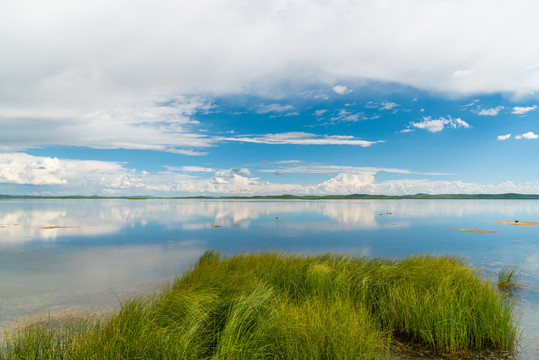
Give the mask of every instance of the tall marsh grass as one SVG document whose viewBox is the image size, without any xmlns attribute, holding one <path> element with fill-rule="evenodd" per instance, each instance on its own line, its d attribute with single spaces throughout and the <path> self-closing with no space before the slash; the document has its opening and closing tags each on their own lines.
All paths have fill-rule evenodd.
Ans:
<svg viewBox="0 0 539 360">
<path fill-rule="evenodd" d="M 510 299 L 500 294 L 496 288 L 460 260 L 449 257 L 415 256 L 399 259 L 352 257 L 330 254 L 315 256 L 299 256 L 274 253 L 241 254 L 223 259 L 215 252 L 206 252 L 192 269 L 176 279 L 173 284 L 150 299 L 134 298 L 123 303 L 120 310 L 106 318 L 78 318 L 63 322 L 31 322 L 16 331 L 0 346 L 0 359 L 284 359 L 389 359 L 391 338 L 423 344 L 436 351 L 451 352 L 475 349 L 512 349 L 517 338 Z"/>
</svg>

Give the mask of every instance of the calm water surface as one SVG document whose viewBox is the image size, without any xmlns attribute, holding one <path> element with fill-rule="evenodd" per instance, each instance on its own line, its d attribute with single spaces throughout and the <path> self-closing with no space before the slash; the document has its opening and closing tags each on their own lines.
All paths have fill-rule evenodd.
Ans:
<svg viewBox="0 0 539 360">
<path fill-rule="evenodd" d="M 522 282 L 531 286 L 518 294 L 518 310 L 523 336 L 520 359 L 539 359 L 539 226 L 517 226 L 493 223 L 492 221 L 539 221 L 539 201 L 513 200 L 367 200 L 291 201 L 161 200 L 0 200 L 0 325 L 10 324 L 14 321 L 36 313 L 54 313 L 59 311 L 98 310 L 116 306 L 123 295 L 149 291 L 192 265 L 206 249 L 216 249 L 227 255 L 243 251 L 277 250 L 307 254 L 331 251 L 377 256 L 401 256 L 420 253 L 457 255 L 485 271 L 485 277 L 507 265 L 520 269 Z M 475 233 L 455 231 L 448 228 L 492 230 L 497 233 Z"/>
</svg>

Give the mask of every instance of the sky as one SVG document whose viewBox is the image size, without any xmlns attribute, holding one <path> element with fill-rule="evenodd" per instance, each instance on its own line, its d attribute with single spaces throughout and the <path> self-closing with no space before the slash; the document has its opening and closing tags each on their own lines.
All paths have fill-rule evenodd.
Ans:
<svg viewBox="0 0 539 360">
<path fill-rule="evenodd" d="M 220 0 L 174 1 L 114 0 L 70 1 L 4 0 L 0 6 L 0 195 L 35 195 L 174 196 L 382 194 L 507 193 L 539 194 L 539 48 L 537 44 L 539 3 L 532 0 L 333 0 Z"/>
</svg>

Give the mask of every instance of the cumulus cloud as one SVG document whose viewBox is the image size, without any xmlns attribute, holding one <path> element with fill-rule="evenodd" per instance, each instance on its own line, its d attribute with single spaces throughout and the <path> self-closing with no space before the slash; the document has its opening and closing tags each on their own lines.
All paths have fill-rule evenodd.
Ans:
<svg viewBox="0 0 539 360">
<path fill-rule="evenodd" d="M 309 164 L 272 169 L 274 174 L 279 175 L 291 172 L 335 174 L 330 178 L 317 184 L 275 184 L 253 177 L 249 169 L 241 167 L 226 169 L 212 169 L 192 167 L 171 168 L 164 172 L 152 173 L 125 168 L 122 164 L 113 162 L 60 159 L 34 156 L 21 153 L 0 153 L 0 188 L 6 184 L 15 184 L 19 186 L 32 185 L 35 190 L 34 194 L 61 195 L 77 194 L 86 195 L 98 194 L 113 195 L 158 195 L 179 196 L 212 195 L 217 196 L 228 195 L 287 194 L 349 194 L 356 193 L 398 195 L 425 192 L 434 194 L 447 193 L 501 193 L 508 192 L 535 193 L 539 192 L 539 182 L 518 184 L 507 182 L 496 185 L 482 185 L 457 181 L 400 179 L 377 183 L 374 177 L 378 172 L 392 172 L 404 175 L 421 173 L 408 170 L 365 167 L 352 167 Z M 182 174 L 182 173 L 202 173 L 203 177 Z M 445 175 L 434 173 L 422 173 L 426 175 Z"/>
<path fill-rule="evenodd" d="M 368 147 L 374 144 L 384 142 L 380 140 L 376 141 L 369 141 L 358 139 L 353 136 L 343 135 L 318 135 L 310 133 L 300 132 L 289 132 L 285 133 L 258 135 L 221 138 L 221 140 L 226 141 L 267 144 L 283 144 L 306 145 L 352 145 L 364 147 Z"/>
<path fill-rule="evenodd" d="M 532 132 L 528 132 L 523 134 L 522 133 L 522 137 L 526 139 L 535 139 L 539 138 L 539 135 L 536 134 Z"/>
<path fill-rule="evenodd" d="M 531 182 L 519 184 L 508 181 L 498 184 L 491 184 L 485 185 L 481 184 L 467 183 L 460 180 L 451 181 L 419 179 L 410 179 L 392 180 L 379 183 L 376 183 L 374 177 L 375 173 L 371 172 L 366 172 L 362 173 L 341 173 L 330 179 L 317 185 L 304 187 L 305 191 L 310 194 L 369 194 L 406 195 L 421 193 L 438 194 L 490 194 L 513 193 L 537 193 L 539 189 L 539 182 Z"/>
<path fill-rule="evenodd" d="M 530 140 L 539 138 L 539 135 L 538 135 L 533 132 L 526 132 L 528 133 L 523 133 L 525 134 L 515 136 L 515 139 L 521 140 L 519 139 L 525 139 Z"/>
<path fill-rule="evenodd" d="M 506 135 L 501 135 L 497 136 L 497 139 L 501 141 L 504 141 L 510 138 L 511 136 L 511 134 L 504 134 Z"/>
<path fill-rule="evenodd" d="M 122 187 L 135 186 L 139 183 L 138 178 L 145 175 L 141 173 L 137 174 L 123 167 L 120 163 L 89 160 L 73 160 L 34 156 L 23 153 L 0 153 L 0 183 L 7 183 L 25 185 L 64 185 L 70 187 L 83 186 L 92 184 L 95 187 L 99 186 L 108 187 Z"/>
<path fill-rule="evenodd" d="M 216 171 L 212 180 L 213 184 L 231 184 L 240 186 L 244 185 L 257 184 L 256 179 L 250 178 L 251 174 L 247 169 L 239 168 L 235 168 L 227 170 L 220 170 Z"/>
<path fill-rule="evenodd" d="M 55 185 L 66 184 L 67 180 L 62 176 L 65 169 L 60 164 L 58 158 L 36 158 L 25 154 L 9 153 L 0 154 L 0 182 L 5 183 L 40 185 Z"/>
<path fill-rule="evenodd" d="M 374 178 L 375 172 L 365 172 L 361 173 L 341 173 L 334 177 L 316 186 L 312 190 L 311 192 L 329 194 L 340 194 L 363 193 L 372 193 L 372 189 L 374 182 Z"/>
<path fill-rule="evenodd" d="M 417 128 L 426 130 L 434 133 L 442 131 L 445 127 L 452 128 L 470 128 L 471 126 L 460 118 L 453 119 L 451 116 L 446 117 L 441 117 L 437 119 L 433 119 L 430 115 L 426 117 L 423 117 L 423 121 L 419 122 L 411 122 L 411 126 Z"/>
<path fill-rule="evenodd" d="M 524 107 L 518 107 L 520 106 L 513 107 L 513 109 L 512 113 L 514 114 L 523 115 L 527 114 L 529 112 L 537 109 L 537 105 L 532 105 L 534 106 Z"/>
<path fill-rule="evenodd" d="M 484 109 L 479 110 L 478 115 L 485 116 L 497 116 L 500 111 L 505 107 L 502 106 L 498 106 L 494 108 Z"/>
<path fill-rule="evenodd" d="M 508 181 L 498 184 L 483 184 L 467 183 L 460 180 L 450 181 L 442 181 L 438 180 L 434 181 L 425 179 L 410 179 L 394 180 L 378 183 L 374 182 L 374 177 L 372 173 L 355 174 L 342 173 L 321 184 L 309 187 L 310 193 L 317 194 L 352 194 L 356 193 L 365 194 L 409 195 L 418 193 L 439 194 L 487 194 L 520 193 L 526 194 L 539 192 L 539 182 L 530 182 L 519 184 Z"/>
<path fill-rule="evenodd" d="M 343 95 L 351 93 L 354 90 L 352 90 L 345 86 L 341 85 L 337 85 L 332 88 L 334 92 L 340 95 Z"/>
</svg>

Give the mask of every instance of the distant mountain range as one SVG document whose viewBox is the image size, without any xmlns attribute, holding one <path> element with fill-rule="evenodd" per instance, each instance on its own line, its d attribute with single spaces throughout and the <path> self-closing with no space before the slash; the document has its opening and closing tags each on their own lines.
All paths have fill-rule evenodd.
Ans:
<svg viewBox="0 0 539 360">
<path fill-rule="evenodd" d="M 393 195 L 373 195 L 361 194 L 316 196 L 306 195 L 307 196 L 289 195 L 247 196 L 235 196 L 213 197 L 204 196 L 182 197 L 166 197 L 144 196 L 109 197 L 97 196 L 82 196 L 78 195 L 68 196 L 41 196 L 19 195 L 0 195 L 0 199 L 127 199 L 132 200 L 155 199 L 264 199 L 303 200 L 345 199 L 539 199 L 539 194 L 522 194 L 516 193 L 494 194 L 441 194 L 435 195 L 419 193 L 414 195 L 403 195 L 399 196 Z"/>
</svg>

